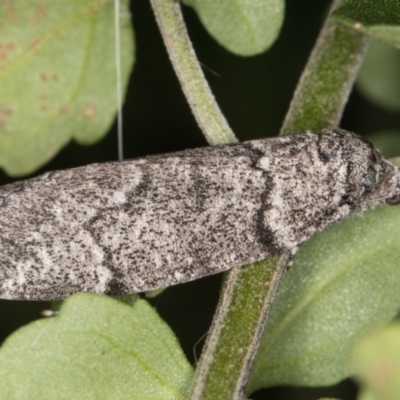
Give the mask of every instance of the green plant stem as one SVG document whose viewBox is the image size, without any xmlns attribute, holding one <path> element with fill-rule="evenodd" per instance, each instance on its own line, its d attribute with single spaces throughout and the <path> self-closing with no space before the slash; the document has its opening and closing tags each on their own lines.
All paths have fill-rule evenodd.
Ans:
<svg viewBox="0 0 400 400">
<path fill-rule="evenodd" d="M 284 254 L 253 265 L 232 270 L 227 276 L 220 302 L 197 369 L 191 395 L 191 400 L 242 399 L 251 368 L 276 291 L 286 266 L 288 255 Z M 337 125 L 369 40 L 359 34 L 347 29 L 328 19 L 323 28 L 303 74 L 282 130 L 281 134 L 309 129 L 319 129 L 324 127 Z M 338 6 L 339 0 L 333 2 L 332 10 Z M 329 69 L 325 63 L 330 63 Z"/>
<path fill-rule="evenodd" d="M 286 135 L 291 133 L 320 130 L 329 127 L 334 127 L 338 125 L 345 105 L 370 41 L 368 37 L 337 22 L 333 19 L 328 18 L 314 47 L 298 84 L 281 130 L 280 135 Z M 339 0 L 335 0 L 331 12 L 339 6 Z"/>
<path fill-rule="evenodd" d="M 249 372 L 254 360 L 269 312 L 287 261 L 285 256 L 267 258 L 263 261 L 231 270 L 226 276 L 218 307 L 197 369 L 190 399 L 207 399 L 211 400 L 228 399 L 242 399 Z"/>
<path fill-rule="evenodd" d="M 179 80 L 186 98 L 198 124 L 210 145 L 223 144 L 232 143 L 238 141 L 230 128 L 215 99 L 205 78 L 187 33 L 179 2 L 175 0 L 150 0 L 155 16 L 171 61 Z"/>
</svg>

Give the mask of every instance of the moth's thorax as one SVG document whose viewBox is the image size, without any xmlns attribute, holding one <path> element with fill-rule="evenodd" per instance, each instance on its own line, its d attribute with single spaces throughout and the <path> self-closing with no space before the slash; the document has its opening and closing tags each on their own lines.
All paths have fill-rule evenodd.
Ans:
<svg viewBox="0 0 400 400">
<path fill-rule="evenodd" d="M 311 133 L 290 138 L 290 146 L 287 138 L 275 142 L 273 150 L 260 160 L 259 166 L 272 176 L 274 188 L 268 200 L 268 206 L 264 212 L 264 223 L 270 227 L 276 237 L 277 247 L 284 249 L 295 248 L 315 233 L 352 213 L 358 213 L 384 202 L 399 181 L 398 169 L 383 159 L 378 151 L 368 142 L 357 135 L 341 130 L 327 130 L 317 134 Z"/>
</svg>

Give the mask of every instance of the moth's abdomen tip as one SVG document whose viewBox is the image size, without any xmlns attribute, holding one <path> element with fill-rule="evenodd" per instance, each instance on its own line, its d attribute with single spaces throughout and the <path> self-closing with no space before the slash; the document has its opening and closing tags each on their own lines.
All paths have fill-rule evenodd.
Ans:
<svg viewBox="0 0 400 400">
<path fill-rule="evenodd" d="M 395 205 L 400 204 L 400 167 L 396 166 L 389 162 L 387 162 L 394 170 L 394 174 L 391 179 L 391 186 L 392 188 L 389 194 L 391 196 L 386 198 L 386 203 L 390 205 Z"/>
</svg>

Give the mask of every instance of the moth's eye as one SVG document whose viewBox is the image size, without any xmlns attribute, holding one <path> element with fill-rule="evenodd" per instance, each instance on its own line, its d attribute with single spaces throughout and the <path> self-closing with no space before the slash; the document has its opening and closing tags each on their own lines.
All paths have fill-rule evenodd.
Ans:
<svg viewBox="0 0 400 400">
<path fill-rule="evenodd" d="M 400 204 L 400 194 L 398 194 L 396 195 L 391 197 L 387 199 L 386 198 L 386 203 L 390 205 L 395 205 Z"/>
<path fill-rule="evenodd" d="M 327 152 L 322 152 L 321 155 L 322 161 L 325 162 L 326 162 L 330 161 L 331 157 L 331 155 Z"/>
<path fill-rule="evenodd" d="M 375 169 L 372 167 L 370 167 L 367 173 L 361 183 L 361 187 L 362 186 L 367 190 L 371 189 L 371 188 L 376 182 L 376 174 L 377 176 Z"/>
</svg>

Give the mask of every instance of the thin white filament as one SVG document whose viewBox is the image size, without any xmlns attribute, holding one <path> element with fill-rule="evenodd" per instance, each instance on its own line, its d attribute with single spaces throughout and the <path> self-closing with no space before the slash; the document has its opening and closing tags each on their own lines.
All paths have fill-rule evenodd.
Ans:
<svg viewBox="0 0 400 400">
<path fill-rule="evenodd" d="M 115 55 L 116 77 L 116 85 L 117 107 L 117 123 L 118 145 L 118 157 L 119 161 L 123 161 L 123 130 L 122 99 L 121 66 L 120 38 L 120 5 L 119 0 L 114 0 L 114 14 L 115 46 Z"/>
</svg>

